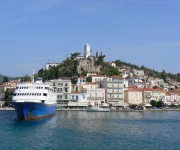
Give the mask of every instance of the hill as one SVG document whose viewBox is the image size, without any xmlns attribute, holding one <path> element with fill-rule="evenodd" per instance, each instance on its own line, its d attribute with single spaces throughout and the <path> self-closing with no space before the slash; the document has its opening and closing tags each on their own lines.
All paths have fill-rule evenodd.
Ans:
<svg viewBox="0 0 180 150">
<path fill-rule="evenodd" d="M 0 85 L 2 83 L 5 76 L 5 75 L 0 74 Z M 19 77 L 8 77 L 9 80 L 12 80 L 19 79 Z"/>
<path fill-rule="evenodd" d="M 170 73 L 166 73 L 165 69 L 164 71 L 163 69 L 162 72 L 159 72 L 152 69 L 150 69 L 142 65 L 141 67 L 138 66 L 134 64 L 128 63 L 118 60 L 114 61 L 117 66 L 126 66 L 131 68 L 132 69 L 143 70 L 146 75 L 149 76 L 160 78 L 161 78 L 165 81 L 163 82 L 167 82 L 167 79 L 171 79 L 176 81 L 179 82 L 180 82 L 180 73 L 174 74 Z"/>
</svg>

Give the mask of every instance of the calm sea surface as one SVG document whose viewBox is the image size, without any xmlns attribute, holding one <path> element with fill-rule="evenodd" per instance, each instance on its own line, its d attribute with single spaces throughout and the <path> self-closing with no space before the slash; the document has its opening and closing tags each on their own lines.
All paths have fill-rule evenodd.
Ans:
<svg viewBox="0 0 180 150">
<path fill-rule="evenodd" d="M 180 150 L 180 111 L 158 111 L 136 112 L 97 112 L 75 111 L 57 111 L 55 115 L 50 118 L 33 121 L 19 121 L 15 119 L 16 117 L 15 111 L 0 111 L 0 150 L 61 150 L 82 150 L 80 149 L 86 150 L 90 149 L 94 150 L 99 149 L 108 150 L 112 149 L 137 150 L 143 149 L 158 150 Z"/>
</svg>

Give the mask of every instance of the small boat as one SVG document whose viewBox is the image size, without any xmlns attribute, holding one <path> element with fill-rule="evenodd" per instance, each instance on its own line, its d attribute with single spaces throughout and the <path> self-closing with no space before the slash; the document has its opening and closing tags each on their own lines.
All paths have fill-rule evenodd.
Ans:
<svg viewBox="0 0 180 150">
<path fill-rule="evenodd" d="M 56 94 L 53 88 L 48 84 L 46 84 L 42 82 L 42 78 L 38 78 L 34 84 L 34 82 L 30 83 L 20 83 L 16 85 L 16 89 L 14 93 L 14 95 L 12 99 L 12 104 L 14 107 L 16 111 L 17 117 L 20 120 L 33 120 L 41 118 L 43 118 L 51 116 L 55 113 L 56 105 Z"/>
<path fill-rule="evenodd" d="M 88 112 L 110 112 L 110 109 L 108 104 L 107 103 L 103 103 L 95 106 L 89 107 L 87 109 Z"/>
</svg>

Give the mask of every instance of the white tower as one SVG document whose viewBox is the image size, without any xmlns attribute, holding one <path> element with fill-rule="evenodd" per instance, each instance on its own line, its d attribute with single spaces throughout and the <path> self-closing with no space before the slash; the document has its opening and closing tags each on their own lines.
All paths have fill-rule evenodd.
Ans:
<svg viewBox="0 0 180 150">
<path fill-rule="evenodd" d="M 90 55 L 90 45 L 88 44 L 87 43 L 84 47 L 84 59 L 87 59 Z"/>
</svg>

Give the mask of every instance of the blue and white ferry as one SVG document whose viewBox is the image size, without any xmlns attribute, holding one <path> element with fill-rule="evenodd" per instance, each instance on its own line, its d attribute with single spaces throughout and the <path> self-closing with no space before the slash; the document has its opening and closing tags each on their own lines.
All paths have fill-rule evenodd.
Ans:
<svg viewBox="0 0 180 150">
<path fill-rule="evenodd" d="M 51 116 L 55 113 L 56 105 L 56 93 L 53 88 L 48 84 L 46 84 L 42 82 L 42 78 L 37 78 L 36 82 L 34 84 L 33 80 L 31 83 L 21 83 L 17 84 L 16 89 L 14 93 L 14 95 L 12 99 L 12 104 L 15 108 L 17 114 L 17 118 L 21 120 L 33 120 L 41 118 L 43 118 Z"/>
</svg>

